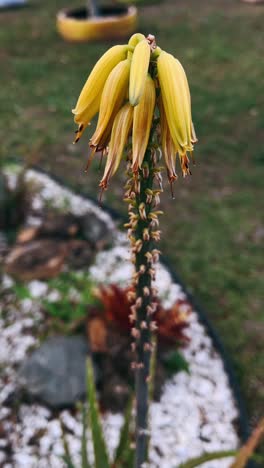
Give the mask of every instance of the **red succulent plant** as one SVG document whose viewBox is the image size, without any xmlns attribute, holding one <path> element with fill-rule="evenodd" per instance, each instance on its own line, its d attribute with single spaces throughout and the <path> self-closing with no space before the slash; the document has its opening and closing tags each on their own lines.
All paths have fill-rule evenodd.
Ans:
<svg viewBox="0 0 264 468">
<path fill-rule="evenodd" d="M 129 319 L 131 305 L 127 298 L 127 292 L 133 288 L 120 289 L 117 285 L 113 284 L 108 286 L 101 286 L 97 288 L 95 293 L 101 304 L 101 307 L 99 306 L 90 311 L 88 322 L 88 331 L 90 342 L 92 342 L 92 349 L 103 351 L 106 346 L 106 331 L 107 327 L 115 327 L 120 329 L 123 334 L 130 335 L 131 327 Z M 157 334 L 159 344 L 165 346 L 178 344 L 182 345 L 188 343 L 189 339 L 183 332 L 188 326 L 188 316 L 191 311 L 191 306 L 186 300 L 177 300 L 171 308 L 165 309 L 162 306 L 160 301 L 158 300 L 156 312 L 154 313 L 153 318 L 156 322 L 158 327 Z"/>
</svg>

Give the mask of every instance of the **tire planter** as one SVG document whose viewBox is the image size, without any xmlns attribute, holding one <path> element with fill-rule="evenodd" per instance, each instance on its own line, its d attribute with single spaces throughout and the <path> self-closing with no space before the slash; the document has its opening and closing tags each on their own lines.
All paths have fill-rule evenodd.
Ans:
<svg viewBox="0 0 264 468">
<path fill-rule="evenodd" d="M 133 6 L 105 6 L 100 8 L 100 16 L 92 17 L 88 17 L 86 8 L 70 9 L 61 10 L 57 15 L 57 29 L 60 35 L 67 41 L 80 42 L 85 42 L 108 39 L 119 39 L 128 37 L 135 31 L 137 23 L 137 9 Z"/>
</svg>

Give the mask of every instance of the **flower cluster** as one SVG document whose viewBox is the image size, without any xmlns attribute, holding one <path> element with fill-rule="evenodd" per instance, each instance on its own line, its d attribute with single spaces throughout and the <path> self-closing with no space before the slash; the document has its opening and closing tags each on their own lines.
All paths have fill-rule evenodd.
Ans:
<svg viewBox="0 0 264 468">
<path fill-rule="evenodd" d="M 133 173 L 137 174 L 143 163 L 154 119 L 158 119 L 160 127 L 159 136 L 159 146 L 162 152 L 167 168 L 168 179 L 171 183 L 177 178 L 175 165 L 178 154 L 183 175 L 190 174 L 187 153 L 192 154 L 194 144 L 196 139 L 191 113 L 191 101 L 188 83 L 184 70 L 179 61 L 170 54 L 157 47 L 154 36 L 150 35 L 146 38 L 143 34 L 137 33 L 132 36 L 127 44 L 114 46 L 107 51 L 95 65 L 84 86 L 74 109 L 75 121 L 78 125 L 75 142 L 77 142 L 93 117 L 99 112 L 96 129 L 90 140 L 91 153 L 89 165 L 95 153 L 101 151 L 106 158 L 105 170 L 100 183 L 101 188 L 106 190 L 110 178 L 117 170 L 127 145 L 132 143 L 131 164 Z"/>
</svg>

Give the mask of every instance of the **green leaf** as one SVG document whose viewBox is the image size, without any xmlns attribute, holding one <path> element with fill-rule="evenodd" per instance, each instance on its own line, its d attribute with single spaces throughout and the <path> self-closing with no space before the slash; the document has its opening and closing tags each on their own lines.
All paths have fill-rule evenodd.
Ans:
<svg viewBox="0 0 264 468">
<path fill-rule="evenodd" d="M 237 451 L 218 451 L 220 452 L 205 453 L 202 455 L 198 457 L 191 459 L 184 463 L 179 466 L 178 468 L 194 468 L 208 461 L 221 459 L 226 457 L 235 456 L 237 453 Z"/>
<path fill-rule="evenodd" d="M 164 364 L 167 370 L 172 373 L 183 371 L 189 372 L 189 367 L 188 363 L 183 356 L 178 350 L 174 350 L 176 351 L 171 352 L 166 356 L 163 359 Z"/>
<path fill-rule="evenodd" d="M 115 465 L 115 462 L 112 466 L 112 468 L 132 468 L 134 467 L 135 457 L 135 448 L 133 448 L 129 447 L 127 451 L 124 452 L 122 457 Z"/>
<path fill-rule="evenodd" d="M 131 433 L 130 429 L 131 427 L 132 414 L 133 404 L 133 399 L 131 396 L 126 410 L 124 423 L 121 429 L 119 441 L 116 451 L 114 459 L 114 466 L 126 467 L 129 468 L 133 466 L 133 463 L 129 462 L 129 460 L 134 459 L 134 449 L 131 448 L 131 437 L 130 439 Z"/>
<path fill-rule="evenodd" d="M 15 283 L 17 284 L 13 285 L 13 289 L 15 293 L 18 298 L 18 299 L 22 300 L 24 299 L 31 298 L 31 294 L 27 286 L 24 285 L 20 283 Z"/>
<path fill-rule="evenodd" d="M 110 468 L 109 460 L 105 442 L 101 425 L 98 405 L 96 397 L 96 392 L 94 380 L 94 375 L 92 363 L 90 358 L 88 358 L 86 367 L 87 371 L 87 398 L 89 406 L 89 420 L 92 433 L 93 442 L 95 458 L 95 468 Z"/>
<path fill-rule="evenodd" d="M 75 468 L 75 467 L 70 458 L 69 459 L 67 455 L 64 455 L 62 458 L 65 463 L 67 468 Z"/>
<path fill-rule="evenodd" d="M 82 405 L 82 429 L 81 448 L 81 462 L 82 468 L 91 468 L 91 466 L 89 462 L 87 450 L 87 439 L 86 435 L 87 421 L 87 412 L 85 406 L 86 405 Z"/>
<path fill-rule="evenodd" d="M 65 455 L 62 457 L 67 467 L 68 468 L 75 468 L 74 464 L 71 457 L 68 443 L 65 432 L 64 427 L 62 421 L 60 421 L 62 433 L 62 439 Z"/>
</svg>

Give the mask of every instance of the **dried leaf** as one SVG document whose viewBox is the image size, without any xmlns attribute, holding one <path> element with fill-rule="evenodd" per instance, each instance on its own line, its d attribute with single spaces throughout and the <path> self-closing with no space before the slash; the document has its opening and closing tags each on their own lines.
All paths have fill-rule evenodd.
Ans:
<svg viewBox="0 0 264 468">
<path fill-rule="evenodd" d="M 92 317 L 92 318 L 88 320 L 87 329 L 89 341 L 90 348 L 92 352 L 105 352 L 107 349 L 107 335 L 106 322 L 102 319 L 98 317 Z"/>
<path fill-rule="evenodd" d="M 261 419 L 259 423 L 248 440 L 245 444 L 239 451 L 237 456 L 235 460 L 230 467 L 231 468 L 244 468 L 246 465 L 249 459 L 253 454 L 260 440 L 264 435 L 264 418 L 262 419 Z"/>
</svg>

